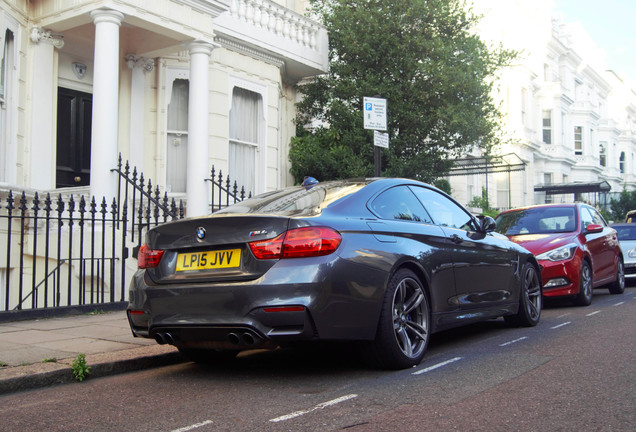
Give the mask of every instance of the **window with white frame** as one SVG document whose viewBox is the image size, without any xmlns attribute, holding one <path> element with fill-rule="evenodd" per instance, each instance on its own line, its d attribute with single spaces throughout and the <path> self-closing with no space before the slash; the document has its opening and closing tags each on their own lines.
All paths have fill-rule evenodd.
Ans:
<svg viewBox="0 0 636 432">
<path fill-rule="evenodd" d="M 602 140 L 599 144 L 599 165 L 603 167 L 605 167 L 607 162 L 607 142 L 603 141 Z"/>
<path fill-rule="evenodd" d="M 2 37 L 2 57 L 0 61 L 0 181 L 8 181 L 7 175 L 8 165 L 8 156 L 11 137 L 11 128 L 12 112 L 14 108 L 12 105 L 12 87 L 15 63 L 14 44 L 14 34 L 10 29 L 6 29 Z"/>
<path fill-rule="evenodd" d="M 469 203 L 472 201 L 475 196 L 475 180 L 473 175 L 468 175 L 466 176 L 466 180 L 467 202 Z"/>
<path fill-rule="evenodd" d="M 167 108 L 167 126 L 166 175 L 166 187 L 169 192 L 186 193 L 187 173 L 188 115 L 189 91 L 189 79 L 178 78 L 173 80 L 170 99 Z"/>
<path fill-rule="evenodd" d="M 583 128 L 580 126 L 575 126 L 574 129 L 574 147 L 575 155 L 582 155 L 583 153 Z"/>
<path fill-rule="evenodd" d="M 542 110 L 542 128 L 543 136 L 542 138 L 544 143 L 548 144 L 552 144 L 552 110 Z"/>
<path fill-rule="evenodd" d="M 497 198 L 497 207 L 504 208 L 511 208 L 510 197 L 510 179 L 509 174 L 505 173 L 497 173 L 496 176 Z"/>
<path fill-rule="evenodd" d="M 236 86 L 232 90 L 232 96 L 230 113 L 229 138 L 229 175 L 233 184 L 235 180 L 240 191 L 243 187 L 246 194 L 255 193 L 256 189 L 256 182 L 257 160 L 259 156 L 259 147 L 262 140 L 262 128 L 264 123 L 263 112 L 263 98 L 260 93 Z"/>
<path fill-rule="evenodd" d="M 553 183 L 553 174 L 551 173 L 544 173 L 544 183 L 545 185 L 549 185 Z M 552 203 L 553 201 L 553 195 L 548 194 L 546 193 L 545 199 L 545 203 Z"/>
<path fill-rule="evenodd" d="M 619 169 L 621 174 L 624 174 L 625 172 L 625 152 L 621 152 L 619 158 Z"/>
</svg>

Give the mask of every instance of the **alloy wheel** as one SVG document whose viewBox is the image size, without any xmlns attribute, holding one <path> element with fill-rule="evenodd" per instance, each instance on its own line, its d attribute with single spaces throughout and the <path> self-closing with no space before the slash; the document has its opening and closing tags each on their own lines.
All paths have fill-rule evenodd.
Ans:
<svg viewBox="0 0 636 432">
<path fill-rule="evenodd" d="M 400 349 L 405 356 L 412 358 L 419 356 L 425 350 L 429 336 L 428 321 L 428 307 L 426 297 L 419 283 L 414 279 L 407 277 L 400 281 L 394 293 L 392 309 L 393 311 L 393 329 L 396 340 Z"/>
<path fill-rule="evenodd" d="M 531 271 L 527 271 L 524 276 L 523 288 L 526 299 L 525 303 L 529 318 L 534 321 L 539 319 L 542 308 L 542 294 L 539 279 L 537 272 L 533 270 Z"/>
</svg>

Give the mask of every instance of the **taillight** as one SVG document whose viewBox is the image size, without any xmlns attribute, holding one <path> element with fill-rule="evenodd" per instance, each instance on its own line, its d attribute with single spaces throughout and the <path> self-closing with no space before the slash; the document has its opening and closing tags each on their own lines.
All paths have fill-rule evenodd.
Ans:
<svg viewBox="0 0 636 432">
<path fill-rule="evenodd" d="M 281 258 L 282 252 L 283 241 L 286 233 L 283 233 L 275 238 L 267 240 L 261 241 L 257 241 L 249 243 L 250 248 L 252 252 L 257 259 L 277 259 Z"/>
<path fill-rule="evenodd" d="M 305 227 L 288 231 L 280 235 L 273 239 L 248 243 L 252 252 L 257 259 L 270 259 L 312 257 L 327 255 L 332 253 L 337 249 L 340 244 L 342 239 L 339 233 L 332 229 L 324 227 Z"/>
<path fill-rule="evenodd" d="M 140 248 L 138 252 L 138 268 L 140 269 L 158 267 L 159 263 L 164 252 L 163 250 L 153 250 L 149 248 L 147 244 L 143 244 Z"/>
</svg>

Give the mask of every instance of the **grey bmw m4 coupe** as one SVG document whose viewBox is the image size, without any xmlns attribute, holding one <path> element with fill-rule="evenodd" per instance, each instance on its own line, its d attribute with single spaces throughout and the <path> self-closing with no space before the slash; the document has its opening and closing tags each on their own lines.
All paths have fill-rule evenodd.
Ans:
<svg viewBox="0 0 636 432">
<path fill-rule="evenodd" d="M 403 179 L 376 178 L 324 182 L 266 193 L 227 207 L 209 216 L 172 221 L 149 230 L 138 254 L 138 268 L 130 286 L 127 314 L 133 334 L 176 346 L 186 357 L 196 361 L 211 361 L 220 357 L 232 357 L 242 350 L 277 347 L 304 341 L 356 341 L 366 359 L 381 368 L 396 369 L 414 366 L 422 360 L 432 333 L 473 322 L 503 317 L 507 323 L 517 326 L 534 326 L 539 322 L 542 306 L 540 270 L 534 255 L 494 231 L 495 223 L 491 217 L 475 217 L 443 191 L 424 183 Z"/>
</svg>

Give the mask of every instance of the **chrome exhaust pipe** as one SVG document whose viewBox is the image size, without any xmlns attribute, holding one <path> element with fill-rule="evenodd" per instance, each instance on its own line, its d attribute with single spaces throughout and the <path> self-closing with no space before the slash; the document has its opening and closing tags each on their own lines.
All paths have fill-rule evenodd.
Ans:
<svg viewBox="0 0 636 432">
<path fill-rule="evenodd" d="M 227 336 L 228 341 L 233 344 L 237 346 L 240 342 L 239 336 L 237 334 L 233 333 L 229 333 Z"/>
<path fill-rule="evenodd" d="M 251 333 L 245 332 L 244 334 L 243 332 L 242 338 L 243 342 L 247 345 L 253 345 L 256 341 L 254 337 Z"/>
<path fill-rule="evenodd" d="M 166 333 L 164 336 L 165 341 L 167 344 L 174 345 L 175 343 L 173 336 L 169 333 Z"/>
<path fill-rule="evenodd" d="M 154 337 L 157 343 L 161 345 L 165 345 L 167 342 L 164 334 L 162 333 L 156 333 Z"/>
</svg>

